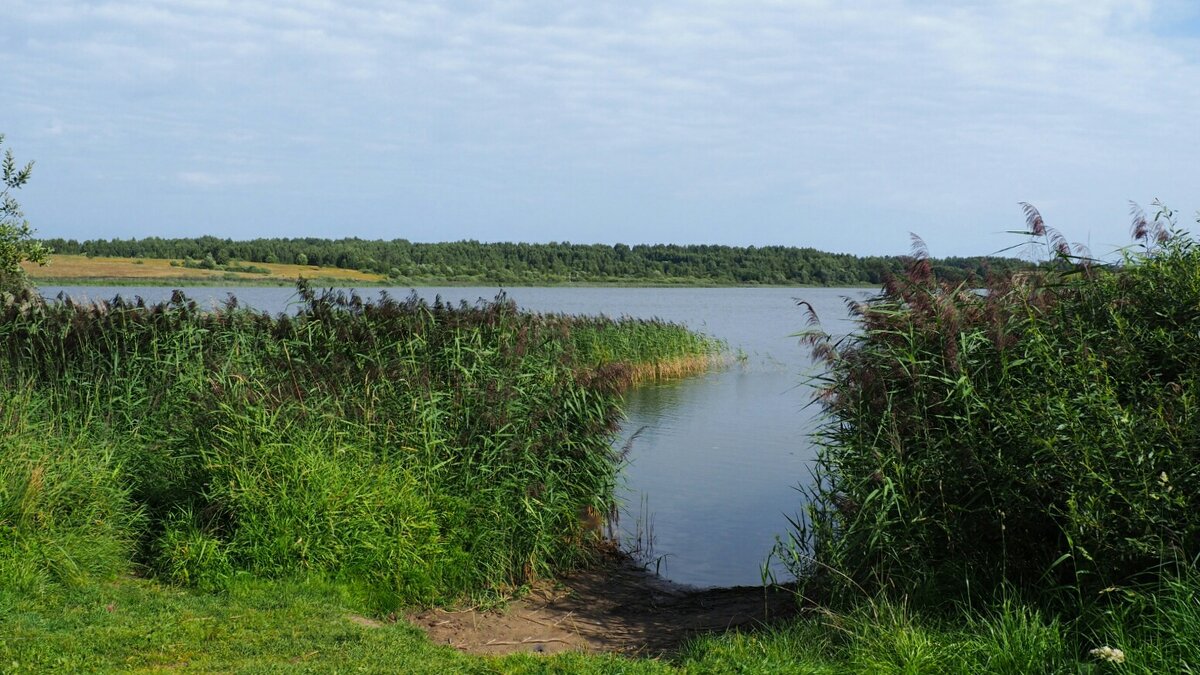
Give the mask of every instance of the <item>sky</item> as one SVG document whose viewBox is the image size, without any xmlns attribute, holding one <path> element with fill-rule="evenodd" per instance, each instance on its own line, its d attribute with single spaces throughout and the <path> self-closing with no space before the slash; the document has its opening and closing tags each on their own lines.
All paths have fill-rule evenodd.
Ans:
<svg viewBox="0 0 1200 675">
<path fill-rule="evenodd" d="M 1162 199 L 1190 226 L 1200 205 L 1200 7 L 1184 1 L 1059 0 L 838 2 L 821 0 L 468 2 L 188 0 L 4 0 L 0 13 L 0 132 L 19 160 L 36 160 L 32 181 L 16 195 L 40 237 L 302 236 L 541 242 L 790 245 L 861 254 L 906 254 L 915 231 L 935 256 L 989 254 L 1014 244 L 1024 221 L 1018 202 L 1033 202 L 1052 226 L 1101 255 L 1128 243 L 1129 203 Z"/>
</svg>

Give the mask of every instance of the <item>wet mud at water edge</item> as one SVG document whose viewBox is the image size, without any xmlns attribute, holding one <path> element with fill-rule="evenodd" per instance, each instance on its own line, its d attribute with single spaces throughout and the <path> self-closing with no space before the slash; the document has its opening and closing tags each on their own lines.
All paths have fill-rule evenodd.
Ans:
<svg viewBox="0 0 1200 675">
<path fill-rule="evenodd" d="M 610 652 L 641 656 L 659 656 L 673 653 L 692 637 L 731 630 L 754 630 L 794 615 L 800 609 L 793 592 L 785 587 L 749 586 L 700 590 L 673 584 L 654 576 L 623 556 L 613 556 L 595 567 L 554 581 L 537 584 L 530 593 L 497 610 L 431 608 L 408 616 L 409 621 L 426 631 L 433 642 L 448 645 L 469 653 L 498 655 L 515 652 L 557 653 L 565 651 Z"/>
</svg>

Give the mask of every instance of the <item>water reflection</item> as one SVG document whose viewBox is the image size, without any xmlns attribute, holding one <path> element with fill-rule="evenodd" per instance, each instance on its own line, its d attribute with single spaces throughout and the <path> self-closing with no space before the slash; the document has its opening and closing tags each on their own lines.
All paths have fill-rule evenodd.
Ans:
<svg viewBox="0 0 1200 675">
<path fill-rule="evenodd" d="M 622 516 L 636 524 L 646 515 L 631 510 L 647 500 L 655 537 L 653 547 L 656 556 L 666 556 L 662 575 L 682 583 L 705 586 L 759 583 L 762 564 L 776 536 L 786 531 L 786 515 L 799 506 L 794 486 L 803 480 L 813 453 L 806 437 L 810 416 L 802 414 L 808 393 L 797 386 L 794 373 L 749 371 L 737 366 L 730 370 L 676 383 L 643 387 L 630 393 L 626 400 L 627 432 L 642 431 L 634 441 L 621 495 L 626 505 Z"/>
</svg>

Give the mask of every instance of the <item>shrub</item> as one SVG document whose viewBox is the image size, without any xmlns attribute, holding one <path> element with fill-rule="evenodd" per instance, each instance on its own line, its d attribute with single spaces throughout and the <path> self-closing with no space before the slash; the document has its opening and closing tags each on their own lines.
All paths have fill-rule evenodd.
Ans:
<svg viewBox="0 0 1200 675">
<path fill-rule="evenodd" d="M 12 193 L 25 185 L 28 181 L 34 164 L 30 162 L 22 166 L 17 164 L 12 151 L 7 149 L 0 163 L 0 293 L 14 293 L 30 286 L 20 264 L 25 261 L 45 264 L 50 250 L 32 238 L 33 233 L 18 203 Z M 0 146 L 5 137 L 0 133 Z"/>
</svg>

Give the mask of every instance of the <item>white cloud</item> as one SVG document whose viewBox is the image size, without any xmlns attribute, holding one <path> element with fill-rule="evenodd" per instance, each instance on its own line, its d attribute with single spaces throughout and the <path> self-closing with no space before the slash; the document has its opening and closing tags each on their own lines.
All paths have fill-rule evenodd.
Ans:
<svg viewBox="0 0 1200 675">
<path fill-rule="evenodd" d="M 851 220 L 875 246 L 895 248 L 917 224 L 935 227 L 957 251 L 977 250 L 968 237 L 1001 230 L 1018 219 L 1013 203 L 1037 194 L 1054 195 L 1069 226 L 1103 227 L 1108 199 L 1142 198 L 1157 185 L 1168 193 L 1195 184 L 1193 111 L 1200 102 L 1196 35 L 1162 32 L 1193 10 L 1182 2 L 1091 0 L 988 2 L 654 2 L 622 7 L 594 3 L 508 2 L 454 7 L 444 3 L 172 0 L 85 2 L 17 0 L 0 32 L 0 69 L 21 74 L 5 86 L 17 115 L 53 117 L 37 123 L 43 135 L 90 136 L 97 161 L 121 161 L 207 188 L 254 185 L 351 195 L 365 228 L 386 223 L 401 209 L 444 226 L 447 237 L 488 237 L 486 226 L 560 227 L 562 212 L 539 211 L 540 189 L 565 190 L 579 206 L 572 240 L 642 236 L 812 244 L 848 250 L 863 243 L 862 235 L 796 229 L 814 213 Z M 177 171 L 179 160 L 257 167 L 249 172 Z M 740 210 L 755 227 L 733 226 L 722 214 Z M 319 228 L 340 207 L 335 203 L 306 226 Z M 357 196 L 377 199 L 376 212 Z"/>
</svg>

